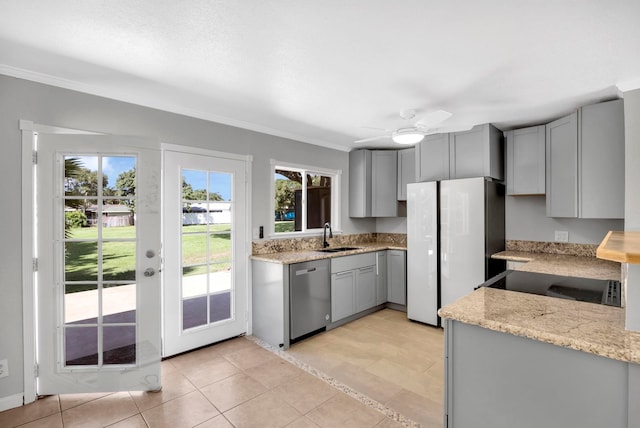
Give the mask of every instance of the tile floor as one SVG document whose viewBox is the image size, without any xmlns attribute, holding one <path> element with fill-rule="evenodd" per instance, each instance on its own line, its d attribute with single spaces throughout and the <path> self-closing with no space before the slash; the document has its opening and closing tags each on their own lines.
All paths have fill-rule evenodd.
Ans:
<svg viewBox="0 0 640 428">
<path fill-rule="evenodd" d="M 312 337 L 291 347 L 286 353 L 324 373 L 424 427 L 441 427 L 443 423 L 444 375 L 444 342 L 442 329 L 408 321 L 405 313 L 385 309 L 330 331 Z"/>
<path fill-rule="evenodd" d="M 409 322 L 401 312 L 383 310 L 329 332 L 318 335 L 293 346 L 281 357 L 260 347 L 249 338 L 238 338 L 163 361 L 163 390 L 158 393 L 129 392 L 49 396 L 29 405 L 0 413 L 0 427 L 216 427 L 399 427 L 403 425 L 386 416 L 395 412 L 426 427 L 442 425 L 443 340 L 441 330 Z M 349 387 L 337 388 L 304 370 L 309 365 Z M 362 394 L 376 401 L 362 400 Z M 376 410 L 382 406 L 388 410 L 384 412 Z M 405 419 L 405 425 L 412 425 L 411 421 Z"/>
</svg>

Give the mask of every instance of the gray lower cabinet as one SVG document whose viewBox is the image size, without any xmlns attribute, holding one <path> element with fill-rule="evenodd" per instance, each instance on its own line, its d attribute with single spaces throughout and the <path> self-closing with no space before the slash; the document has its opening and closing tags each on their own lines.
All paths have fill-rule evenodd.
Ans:
<svg viewBox="0 0 640 428">
<path fill-rule="evenodd" d="M 450 428 L 537 428 L 542 427 L 623 428 L 640 426 L 640 413 L 637 409 L 638 397 L 630 394 L 640 391 L 640 366 L 582 352 L 450 320 L 445 320 L 445 415 L 444 426 Z"/>
<path fill-rule="evenodd" d="M 415 167 L 416 163 L 415 158 L 415 148 L 408 149 L 400 150 L 397 153 L 397 201 L 407 201 L 407 184 L 416 182 L 416 174 Z"/>
<path fill-rule="evenodd" d="M 545 195 L 545 177 L 546 171 L 545 167 L 546 133 L 545 125 L 512 130 L 505 133 L 506 139 L 506 147 L 507 195 Z"/>
<path fill-rule="evenodd" d="M 252 334 L 273 346 L 288 349 L 290 343 L 289 280 L 289 265 L 256 260 L 252 260 Z"/>
<path fill-rule="evenodd" d="M 376 304 L 380 305 L 386 303 L 388 300 L 388 266 L 387 262 L 388 258 L 387 255 L 388 251 L 380 251 L 376 253 Z"/>
<path fill-rule="evenodd" d="M 377 290 L 376 283 L 375 266 L 368 266 L 357 270 L 357 279 L 355 285 L 355 313 L 371 308 L 376 306 L 376 294 Z"/>
<path fill-rule="evenodd" d="M 331 258 L 331 321 L 335 322 L 372 307 L 376 305 L 376 279 L 375 274 L 376 252 Z"/>
<path fill-rule="evenodd" d="M 406 305 L 406 251 L 400 250 L 387 250 L 388 264 L 388 293 L 387 300 L 388 302 L 402 305 Z"/>
<path fill-rule="evenodd" d="M 331 278 L 331 317 L 332 323 L 352 315 L 355 313 L 355 294 L 357 270 L 350 270 L 337 273 L 332 273 Z"/>
<path fill-rule="evenodd" d="M 416 171 L 417 181 L 433 181 L 450 179 L 480 177 L 490 177 L 502 181 L 504 177 L 504 161 L 502 132 L 490 124 L 476 125 L 471 130 L 453 133 L 429 135 L 416 146 Z"/>
<path fill-rule="evenodd" d="M 622 219 L 624 215 L 624 111 L 622 99 L 582 107 L 575 113 L 550 123 L 546 127 L 546 199 L 547 217 Z"/>
<path fill-rule="evenodd" d="M 391 150 L 368 150 L 364 149 L 349 152 L 349 217 L 397 217 L 397 151 Z"/>
</svg>

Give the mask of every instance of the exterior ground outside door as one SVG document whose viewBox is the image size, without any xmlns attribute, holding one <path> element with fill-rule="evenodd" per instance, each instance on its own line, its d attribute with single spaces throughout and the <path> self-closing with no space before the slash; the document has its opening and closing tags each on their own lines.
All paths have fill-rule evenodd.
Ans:
<svg viewBox="0 0 640 428">
<path fill-rule="evenodd" d="M 248 302 L 247 181 L 248 159 L 237 156 L 232 158 L 219 154 L 212 155 L 185 153 L 169 150 L 164 152 L 163 239 L 165 243 L 163 276 L 164 314 L 163 356 L 167 357 L 245 333 L 248 327 Z"/>
<path fill-rule="evenodd" d="M 135 138 L 91 135 L 62 135 L 40 134 L 38 138 L 37 193 L 37 329 L 38 394 L 47 394 L 141 390 L 157 390 L 160 386 L 161 288 L 159 270 L 161 257 L 160 224 L 160 204 L 161 154 L 156 144 Z M 115 191 L 116 178 L 108 174 L 120 163 L 123 179 Z"/>
</svg>

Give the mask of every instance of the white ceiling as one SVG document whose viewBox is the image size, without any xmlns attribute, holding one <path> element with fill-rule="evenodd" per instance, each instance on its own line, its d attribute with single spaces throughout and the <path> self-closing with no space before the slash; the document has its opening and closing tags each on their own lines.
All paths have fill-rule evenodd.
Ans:
<svg viewBox="0 0 640 428">
<path fill-rule="evenodd" d="M 550 121 L 588 103 L 618 97 L 620 88 L 640 88 L 640 1 L 636 0 L 360 0 L 257 0 L 249 1 L 101 0 L 0 0 L 0 73 L 20 77 L 307 142 L 347 150 L 354 148 L 353 140 L 374 136 L 380 132 L 362 127 L 395 128 L 407 123 L 397 115 L 401 109 L 416 109 L 420 114 L 443 108 L 455 115 L 442 125 L 453 126 L 493 123 L 502 130 Z"/>
</svg>

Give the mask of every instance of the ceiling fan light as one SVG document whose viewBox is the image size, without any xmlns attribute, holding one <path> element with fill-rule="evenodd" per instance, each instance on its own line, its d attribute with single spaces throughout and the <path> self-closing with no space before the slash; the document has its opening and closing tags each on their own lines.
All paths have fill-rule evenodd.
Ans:
<svg viewBox="0 0 640 428">
<path fill-rule="evenodd" d="M 423 140 L 424 134 L 416 131 L 400 132 L 398 131 L 393 133 L 392 139 L 395 143 L 403 145 L 413 145 L 418 143 Z"/>
</svg>

